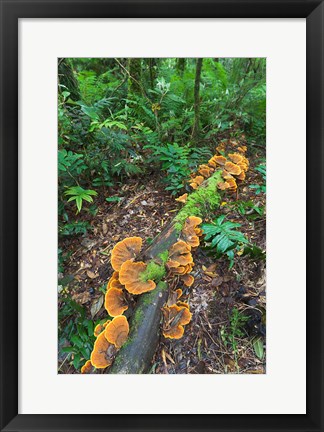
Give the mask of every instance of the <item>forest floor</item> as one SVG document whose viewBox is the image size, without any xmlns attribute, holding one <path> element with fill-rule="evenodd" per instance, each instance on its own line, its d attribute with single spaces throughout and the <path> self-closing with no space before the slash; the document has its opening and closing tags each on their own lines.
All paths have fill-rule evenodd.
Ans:
<svg viewBox="0 0 324 432">
<path fill-rule="evenodd" d="M 247 373 L 262 374 L 266 372 L 265 339 L 266 293 L 266 274 L 265 261 L 251 258 L 250 256 L 236 256 L 234 267 L 230 270 L 227 258 L 216 259 L 208 256 L 206 251 L 200 247 L 194 253 L 195 266 L 192 274 L 196 278 L 193 286 L 185 290 L 183 301 L 189 301 L 192 318 L 191 323 L 186 326 L 184 337 L 178 340 L 161 339 L 153 360 L 150 373 L 161 374 Z M 139 236 L 150 242 L 177 213 L 181 207 L 164 188 L 158 173 L 148 178 L 128 179 L 119 191 L 120 202 L 110 202 L 95 200 L 98 210 L 95 216 L 85 213 L 82 220 L 88 220 L 92 228 L 83 237 L 66 237 L 60 239 L 59 246 L 65 256 L 64 272 L 59 275 L 59 308 L 63 303 L 62 286 L 67 287 L 68 293 L 75 302 L 83 306 L 89 319 L 103 319 L 108 315 L 103 305 L 105 287 L 113 271 L 110 264 L 110 252 L 116 243 L 126 237 Z M 266 240 L 266 223 L 265 214 L 252 220 L 247 213 L 242 215 L 234 204 L 236 197 L 226 195 L 218 214 L 226 214 L 229 219 L 242 224 L 240 231 L 252 242 L 264 251 Z M 260 183 L 260 174 L 253 169 L 258 160 L 264 156 L 264 150 L 257 150 L 253 157 L 249 156 L 251 165 L 245 181 L 238 191 L 238 200 L 243 201 L 252 200 L 256 205 L 265 206 L 265 197 L 263 193 L 258 195 L 247 185 Z M 59 373 L 79 373 L 67 359 L 69 355 L 59 352 Z M 66 344 L 64 340 L 59 342 L 59 349 Z M 114 191 L 109 191 L 109 195 L 114 195 Z"/>
</svg>

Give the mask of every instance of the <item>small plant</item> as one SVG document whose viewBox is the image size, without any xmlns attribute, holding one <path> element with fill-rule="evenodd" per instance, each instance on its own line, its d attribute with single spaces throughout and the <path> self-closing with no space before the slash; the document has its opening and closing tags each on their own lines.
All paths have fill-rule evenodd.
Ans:
<svg viewBox="0 0 324 432">
<path fill-rule="evenodd" d="M 58 151 L 58 167 L 60 175 L 66 173 L 73 178 L 74 175 L 80 175 L 88 167 L 84 162 L 83 155 L 62 149 Z"/>
<path fill-rule="evenodd" d="M 203 224 L 202 227 L 203 232 L 205 235 L 205 240 L 209 243 L 208 248 L 214 253 L 216 253 L 216 257 L 219 257 L 223 255 L 227 256 L 230 262 L 230 268 L 232 268 L 234 263 L 235 250 L 240 250 L 243 244 L 248 244 L 249 242 L 243 234 L 235 229 L 241 227 L 241 224 L 229 221 L 225 221 L 225 215 L 221 215 L 215 220 L 210 224 Z"/>
<path fill-rule="evenodd" d="M 60 344 L 69 344 L 69 346 L 65 346 L 60 350 L 64 353 L 67 353 L 68 358 L 73 365 L 75 369 L 79 369 L 90 357 L 90 355 L 94 341 L 95 341 L 94 330 L 96 323 L 86 317 L 86 310 L 80 305 L 74 301 L 66 294 L 64 298 L 63 303 L 59 310 L 59 340 Z"/>
<path fill-rule="evenodd" d="M 62 236 L 83 235 L 85 235 L 87 232 L 91 227 L 88 221 L 74 221 L 74 222 L 65 224 L 61 226 L 59 226 L 59 234 Z"/>
<path fill-rule="evenodd" d="M 256 245 L 254 244 L 250 245 L 248 245 L 244 247 L 243 253 L 243 257 L 245 255 L 249 255 L 251 258 L 259 260 L 265 260 L 266 258 L 266 252 Z"/>
<path fill-rule="evenodd" d="M 179 146 L 177 143 L 173 144 L 168 143 L 166 146 L 151 145 L 145 146 L 153 151 L 153 155 L 161 164 L 162 170 L 166 171 L 166 175 L 165 182 L 168 186 L 164 189 L 171 191 L 171 195 L 176 195 L 184 186 L 184 182 L 188 177 L 190 173 L 189 164 L 190 149 L 188 145 L 184 146 Z"/>
<path fill-rule="evenodd" d="M 244 337 L 244 327 L 245 323 L 249 320 L 249 316 L 246 316 L 239 312 L 237 308 L 233 308 L 230 315 L 229 320 L 229 327 L 221 326 L 220 332 L 221 338 L 225 346 L 230 348 L 234 356 L 237 369 L 238 367 L 237 361 L 238 347 L 238 339 Z"/>
<path fill-rule="evenodd" d="M 247 216 L 248 219 L 253 220 L 262 217 L 264 214 L 265 207 L 263 206 L 255 205 L 253 201 L 249 200 L 250 201 L 237 201 L 235 202 L 235 206 L 240 214 L 244 216 Z"/>
<path fill-rule="evenodd" d="M 254 169 L 257 171 L 261 174 L 263 181 L 263 183 L 261 184 L 253 184 L 249 186 L 251 189 L 255 189 L 255 192 L 257 195 L 261 193 L 266 193 L 266 167 L 264 164 L 260 164 Z"/>
<path fill-rule="evenodd" d="M 97 192 L 93 190 L 86 190 L 84 189 L 80 186 L 73 186 L 75 187 L 70 187 L 64 194 L 71 197 L 68 200 L 68 202 L 74 201 L 76 202 L 77 210 L 77 214 L 81 211 L 83 203 L 83 201 L 92 202 L 93 202 L 93 200 L 92 196 L 96 196 Z"/>
</svg>

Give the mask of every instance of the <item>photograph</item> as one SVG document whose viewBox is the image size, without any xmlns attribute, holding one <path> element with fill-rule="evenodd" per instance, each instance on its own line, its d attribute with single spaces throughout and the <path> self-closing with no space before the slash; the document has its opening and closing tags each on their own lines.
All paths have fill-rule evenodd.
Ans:
<svg viewBox="0 0 324 432">
<path fill-rule="evenodd" d="M 267 59 L 263 57 L 189 58 L 78 58 L 57 58 L 57 93 L 58 157 L 57 162 L 58 224 L 57 345 L 57 374 L 266 374 L 266 133 Z"/>
</svg>

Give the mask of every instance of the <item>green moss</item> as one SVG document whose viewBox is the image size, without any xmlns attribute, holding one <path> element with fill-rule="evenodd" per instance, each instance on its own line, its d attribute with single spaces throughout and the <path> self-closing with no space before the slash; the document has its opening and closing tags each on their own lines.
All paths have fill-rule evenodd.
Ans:
<svg viewBox="0 0 324 432">
<path fill-rule="evenodd" d="M 190 216 L 197 216 L 202 218 L 211 211 L 215 210 L 219 206 L 220 202 L 220 195 L 217 189 L 217 185 L 222 179 L 221 175 L 221 171 L 216 171 L 208 180 L 207 184 L 199 187 L 197 190 L 188 196 L 186 204 L 174 219 L 175 223 L 175 228 L 181 230 L 186 219 Z"/>
<path fill-rule="evenodd" d="M 142 281 L 155 280 L 153 281 L 158 282 L 162 279 L 166 272 L 165 266 L 164 265 L 160 265 L 155 262 L 152 259 L 147 265 L 147 267 L 145 271 L 141 273 L 140 278 Z"/>
<path fill-rule="evenodd" d="M 163 261 L 161 262 L 166 263 L 168 259 L 169 254 L 167 249 L 166 251 L 165 249 L 165 251 L 159 254 L 158 253 L 158 257 Z"/>
</svg>

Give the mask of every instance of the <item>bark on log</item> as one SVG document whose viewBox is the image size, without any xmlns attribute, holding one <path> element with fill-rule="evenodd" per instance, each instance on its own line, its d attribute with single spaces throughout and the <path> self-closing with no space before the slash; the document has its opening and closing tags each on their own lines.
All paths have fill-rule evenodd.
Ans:
<svg viewBox="0 0 324 432">
<path fill-rule="evenodd" d="M 168 293 L 168 288 L 166 282 L 160 282 L 153 291 L 140 296 L 133 315 L 130 319 L 130 334 L 127 341 L 117 354 L 116 358 L 113 365 L 107 372 L 117 374 L 140 374 L 148 372 L 152 358 L 159 342 L 160 324 L 162 316 L 161 309 L 167 299 Z M 221 172 L 218 171 L 201 185 L 199 189 L 191 194 L 188 198 L 187 204 L 182 208 L 171 224 L 164 229 L 154 240 L 152 244 L 147 248 L 140 257 L 146 261 L 153 259 L 159 262 L 159 255 L 170 248 L 178 239 L 181 234 L 182 224 L 187 216 L 204 216 L 207 212 L 216 208 L 220 202 L 220 196 L 217 190 L 217 184 L 221 179 Z"/>
<path fill-rule="evenodd" d="M 127 341 L 118 353 L 113 365 L 108 371 L 109 373 L 122 374 L 137 374 L 146 373 L 150 365 L 153 356 L 158 345 L 160 325 L 162 314 L 161 309 L 168 297 L 168 285 L 164 282 L 160 282 L 154 290 L 148 293 L 141 295 L 136 306 L 134 315 L 130 320 L 130 333 Z M 172 244 L 176 242 L 179 234 L 173 224 L 167 227 L 161 234 L 157 236 L 155 242 L 148 248 L 142 256 L 144 260 L 157 259 L 160 253 L 170 248 Z"/>
<path fill-rule="evenodd" d="M 157 347 L 159 339 L 161 315 L 162 315 L 161 309 L 167 299 L 168 289 L 166 282 L 160 282 L 154 290 L 141 296 L 136 307 L 136 311 L 131 320 L 130 325 L 130 334 L 128 339 L 119 352 L 109 373 L 122 374 L 139 374 L 146 373 Z"/>
</svg>

